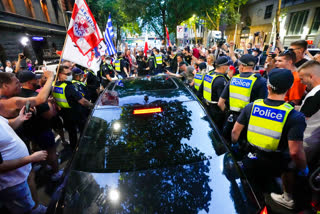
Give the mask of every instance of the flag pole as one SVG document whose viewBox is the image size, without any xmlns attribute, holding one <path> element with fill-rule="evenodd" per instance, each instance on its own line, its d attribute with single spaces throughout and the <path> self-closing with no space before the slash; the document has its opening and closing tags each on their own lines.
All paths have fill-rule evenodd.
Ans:
<svg viewBox="0 0 320 214">
<path fill-rule="evenodd" d="M 66 31 L 66 35 L 62 51 L 60 57 L 58 67 L 57 65 L 56 75 L 52 85 L 53 85 L 52 90 L 53 92 L 56 83 L 59 72 L 60 67 L 62 58 L 64 51 L 66 43 L 68 37 L 68 33 Z"/>
</svg>

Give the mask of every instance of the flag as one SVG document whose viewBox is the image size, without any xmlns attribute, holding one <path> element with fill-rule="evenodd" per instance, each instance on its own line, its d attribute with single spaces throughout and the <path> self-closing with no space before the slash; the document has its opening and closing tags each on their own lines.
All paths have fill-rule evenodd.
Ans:
<svg viewBox="0 0 320 214">
<path fill-rule="evenodd" d="M 114 34 L 111 20 L 111 14 L 109 14 L 107 25 L 107 27 L 109 31 L 110 37 L 111 39 L 114 38 Z"/>
<path fill-rule="evenodd" d="M 170 40 L 169 33 L 167 27 L 168 26 L 165 26 L 167 39 L 167 46 L 172 46 Z"/>
<path fill-rule="evenodd" d="M 147 43 L 148 39 L 148 35 L 146 33 L 145 41 L 145 45 L 144 50 L 145 56 L 147 56 L 148 46 L 148 41 Z"/>
<path fill-rule="evenodd" d="M 104 34 L 104 38 L 106 42 L 107 47 L 107 51 L 109 55 L 111 55 L 116 54 L 116 50 L 114 45 L 112 39 L 114 36 L 112 25 L 111 18 L 111 14 L 109 14 L 108 23 L 107 21 L 106 29 Z"/>
<path fill-rule="evenodd" d="M 90 51 L 85 55 L 79 52 L 79 50 L 76 44 L 72 41 L 71 37 L 67 35 L 67 37 L 65 47 L 63 52 L 62 57 L 64 60 L 68 60 L 82 66 L 87 68 L 97 73 L 100 69 L 101 59 L 99 55 L 101 55 L 105 53 L 105 48 L 104 50 L 105 45 L 103 41 L 95 48 Z"/>
<path fill-rule="evenodd" d="M 85 0 L 76 0 L 74 6 L 72 14 L 67 33 L 71 40 L 72 40 L 83 56 L 87 55 L 93 49 L 98 46 L 103 39 L 101 34 L 98 30 L 97 24 Z"/>
</svg>

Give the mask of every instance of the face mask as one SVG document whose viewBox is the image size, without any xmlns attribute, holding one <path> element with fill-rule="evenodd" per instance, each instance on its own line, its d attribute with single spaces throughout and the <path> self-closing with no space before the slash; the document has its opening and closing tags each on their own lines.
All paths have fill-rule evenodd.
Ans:
<svg viewBox="0 0 320 214">
<path fill-rule="evenodd" d="M 109 64 L 112 62 L 110 60 L 106 60 L 106 63 Z"/>
<path fill-rule="evenodd" d="M 259 54 L 256 52 L 252 52 L 253 57 L 254 56 L 257 56 Z"/>
<path fill-rule="evenodd" d="M 176 53 L 178 52 L 173 52 L 174 55 L 178 54 Z"/>
<path fill-rule="evenodd" d="M 151 54 L 148 54 L 147 56 L 148 58 L 151 57 Z"/>
<path fill-rule="evenodd" d="M 65 81 L 67 81 L 71 82 L 72 80 L 72 75 L 69 76 L 68 75 Z"/>
</svg>

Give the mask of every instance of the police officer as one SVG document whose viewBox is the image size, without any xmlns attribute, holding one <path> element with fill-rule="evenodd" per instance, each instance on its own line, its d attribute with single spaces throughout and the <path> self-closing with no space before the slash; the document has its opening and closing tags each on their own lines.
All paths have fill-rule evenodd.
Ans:
<svg viewBox="0 0 320 214">
<path fill-rule="evenodd" d="M 203 82 L 203 80 L 206 74 L 205 72 L 206 68 L 206 63 L 203 62 L 198 65 L 199 70 L 196 74 L 194 78 L 194 87 L 196 91 L 199 91 L 201 85 Z M 197 93 L 197 96 L 201 99 L 202 99 L 202 91 L 200 91 L 201 93 Z"/>
<path fill-rule="evenodd" d="M 138 71 L 138 75 L 145 76 L 143 75 L 147 75 L 147 71 L 145 69 L 147 68 L 147 64 L 146 63 L 147 59 L 144 55 L 143 49 L 139 49 L 138 52 L 138 54 L 136 58 L 138 66 L 137 71 Z"/>
<path fill-rule="evenodd" d="M 203 100 L 206 105 L 210 115 L 220 131 L 222 131 L 223 124 L 225 119 L 225 114 L 220 109 L 217 104 L 221 94 L 225 87 L 227 83 L 228 82 L 226 77 L 225 74 L 228 69 L 229 63 L 228 58 L 223 56 L 224 57 L 219 57 L 217 61 L 216 62 L 216 69 L 211 71 L 207 74 L 205 75 L 204 80 L 200 86 L 200 89 L 198 93 L 198 97 L 203 97 Z M 196 81 L 196 76 L 195 79 Z"/>
<path fill-rule="evenodd" d="M 129 77 L 128 69 L 127 68 L 128 64 L 127 63 L 123 58 L 123 56 L 124 56 L 122 52 L 117 52 L 117 55 L 118 57 L 114 64 L 115 66 L 115 70 L 118 74 L 119 76 L 120 74 L 120 78 L 125 78 Z"/>
<path fill-rule="evenodd" d="M 77 128 L 82 132 L 86 119 L 86 112 L 82 112 L 81 105 L 89 109 L 93 108 L 93 104 L 86 99 L 77 91 L 72 83 L 71 84 L 72 78 L 72 72 L 70 68 L 62 65 L 59 69 L 58 76 L 58 80 L 54 86 L 53 95 L 57 104 L 61 107 L 61 111 L 59 112 L 63 119 L 65 128 L 68 132 L 69 136 L 70 144 L 74 149 L 78 140 L 77 135 Z"/>
<path fill-rule="evenodd" d="M 255 57 L 249 54 L 244 54 L 238 61 L 240 74 L 233 76 L 229 82 L 224 89 L 218 102 L 219 108 L 225 112 L 227 104 L 229 107 L 229 111 L 227 115 L 227 121 L 223 129 L 223 135 L 226 139 L 230 141 L 231 131 L 236 120 L 241 111 L 247 104 L 256 100 L 266 98 L 268 93 L 267 88 L 266 79 L 259 74 L 255 74 L 253 71 L 255 64 Z"/>
<path fill-rule="evenodd" d="M 158 49 L 155 49 L 154 52 L 156 63 L 157 64 L 155 74 L 158 74 L 163 72 L 162 68 L 163 60 L 163 56 L 160 54 Z"/>
<path fill-rule="evenodd" d="M 148 63 L 147 61 L 148 67 L 146 69 L 149 73 L 150 75 L 154 75 L 156 73 L 157 65 L 156 60 L 154 56 L 152 56 L 152 52 L 153 51 L 149 50 L 147 52 Z"/>
<path fill-rule="evenodd" d="M 86 87 L 85 83 L 81 82 L 82 77 L 83 79 L 84 72 L 80 68 L 74 67 L 72 70 L 73 77 L 72 84 L 74 85 L 75 89 L 81 93 L 81 95 L 87 99 L 88 99 L 88 94 L 87 85 Z"/>
<path fill-rule="evenodd" d="M 281 69 L 275 68 L 270 71 L 269 75 L 268 88 L 269 94 L 267 99 L 259 99 L 245 106 L 237 120 L 232 131 L 232 142 L 237 143 L 241 132 L 247 127 L 247 140 L 250 146 L 249 153 L 243 158 L 243 165 L 248 176 L 254 178 L 262 183 L 262 187 L 266 186 L 265 179 L 266 176 L 278 176 L 282 175 L 282 179 L 284 192 L 282 195 L 271 193 L 271 198 L 277 203 L 289 209 L 293 209 L 295 204 L 292 196 L 293 188 L 299 188 L 298 185 L 293 187 L 295 177 L 292 177 L 292 172 L 297 172 L 297 176 L 302 176 L 299 180 L 303 180 L 308 174 L 308 168 L 306 163 L 306 159 L 303 147 L 303 133 L 306 127 L 305 118 L 303 114 L 297 111 L 289 104 L 284 101 L 286 92 L 291 88 L 294 78 L 290 70 L 286 69 Z"/>
<path fill-rule="evenodd" d="M 105 88 L 108 84 L 110 82 L 115 79 L 117 79 L 116 74 L 114 70 L 114 68 L 111 63 L 111 59 L 110 56 L 107 56 L 105 62 L 100 71 L 102 81 L 101 82 L 102 86 Z"/>
</svg>

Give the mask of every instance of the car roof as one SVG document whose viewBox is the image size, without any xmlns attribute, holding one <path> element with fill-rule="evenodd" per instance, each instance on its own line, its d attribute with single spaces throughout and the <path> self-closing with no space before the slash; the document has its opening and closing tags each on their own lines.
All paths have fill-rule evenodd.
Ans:
<svg viewBox="0 0 320 214">
<path fill-rule="evenodd" d="M 105 91 L 102 94 L 97 102 L 96 107 L 99 108 L 109 108 L 113 106 L 122 106 L 127 105 L 138 104 L 142 105 L 148 102 L 152 102 L 156 100 L 165 100 L 167 101 L 174 100 L 182 102 L 189 101 L 196 101 L 197 99 L 183 83 L 177 79 L 166 75 L 159 75 L 157 76 L 146 76 L 135 78 L 130 78 L 122 80 L 118 80 L 109 84 Z"/>
</svg>

